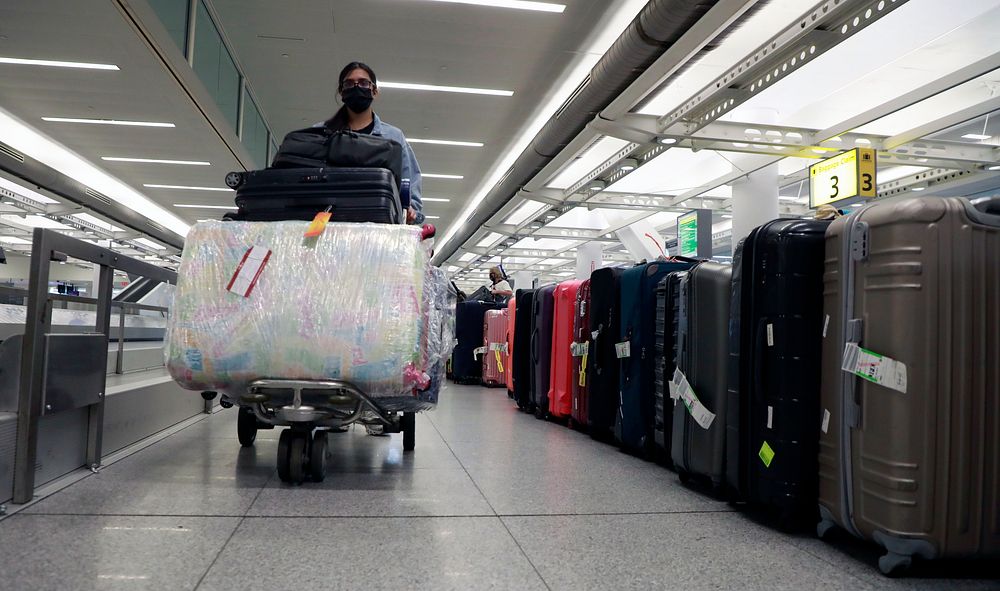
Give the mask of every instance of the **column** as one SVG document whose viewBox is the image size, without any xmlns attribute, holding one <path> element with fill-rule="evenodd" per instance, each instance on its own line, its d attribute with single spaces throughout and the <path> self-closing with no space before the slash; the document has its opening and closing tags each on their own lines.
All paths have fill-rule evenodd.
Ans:
<svg viewBox="0 0 1000 591">
<path fill-rule="evenodd" d="M 577 247 L 576 274 L 576 279 L 581 280 L 589 279 L 592 272 L 602 266 L 603 244 L 599 242 L 588 242 Z"/>
</svg>

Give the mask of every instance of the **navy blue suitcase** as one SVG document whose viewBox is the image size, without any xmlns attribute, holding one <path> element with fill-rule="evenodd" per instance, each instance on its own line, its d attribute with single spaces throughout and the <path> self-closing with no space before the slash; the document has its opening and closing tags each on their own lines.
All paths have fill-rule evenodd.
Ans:
<svg viewBox="0 0 1000 591">
<path fill-rule="evenodd" d="M 588 412 L 589 432 L 592 438 L 608 442 L 613 438 L 619 395 L 619 373 L 620 365 L 615 352 L 615 344 L 619 339 L 619 318 L 620 280 L 625 269 L 615 267 L 598 269 L 592 272 L 590 287 L 591 302 L 589 351 L 588 358 Z"/>
<path fill-rule="evenodd" d="M 671 436 L 673 420 L 674 405 L 670 395 L 668 385 L 672 378 L 677 362 L 677 341 L 679 328 L 680 287 L 687 271 L 669 273 L 657 286 L 656 349 L 654 398 L 654 460 L 673 469 L 671 457 Z"/>
<path fill-rule="evenodd" d="M 731 305 L 726 463 L 727 481 L 736 498 L 772 512 L 784 528 L 816 524 L 817 516 L 818 439 L 815 426 L 820 413 L 820 371 L 823 330 L 823 285 L 826 221 L 780 219 L 754 229 L 740 245 L 734 256 Z M 761 452 L 766 447 L 776 455 Z"/>
<path fill-rule="evenodd" d="M 532 305 L 531 354 L 532 369 L 531 378 L 531 405 L 530 410 L 535 413 L 536 417 L 542 419 L 548 417 L 548 393 L 550 385 L 552 339 L 554 308 L 554 298 L 555 284 L 535 289 Z"/>
<path fill-rule="evenodd" d="M 627 354 L 618 352 L 621 362 L 619 385 L 620 397 L 614 436 L 623 449 L 629 452 L 648 457 L 653 456 L 655 330 L 656 308 L 656 291 L 658 283 L 671 272 L 687 270 L 693 263 L 686 261 L 655 261 L 626 270 L 622 276 L 620 301 L 621 317 L 619 346 L 628 342 Z"/>
<path fill-rule="evenodd" d="M 456 311 L 456 332 L 457 342 L 452 357 L 452 378 L 456 383 L 469 384 L 480 384 L 482 374 L 482 366 L 481 357 L 476 355 L 476 349 L 483 347 L 483 331 L 485 314 L 487 310 L 496 309 L 496 304 L 473 301 L 465 301 L 457 304 Z"/>
<path fill-rule="evenodd" d="M 533 370 L 531 360 L 531 343 L 534 291 L 529 289 L 520 289 L 515 292 L 515 324 L 513 358 L 512 362 L 513 368 L 513 398 L 518 407 L 523 411 L 531 405 L 531 383 Z"/>
</svg>

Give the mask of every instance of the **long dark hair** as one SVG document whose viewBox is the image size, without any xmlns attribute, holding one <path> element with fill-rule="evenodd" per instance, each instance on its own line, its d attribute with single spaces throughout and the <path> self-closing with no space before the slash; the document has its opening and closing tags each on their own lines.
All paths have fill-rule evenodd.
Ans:
<svg viewBox="0 0 1000 591">
<path fill-rule="evenodd" d="M 366 64 L 358 61 L 353 61 L 345 66 L 341 71 L 338 80 L 336 93 L 340 92 L 344 81 L 350 73 L 357 69 L 361 69 L 365 71 L 371 79 L 373 85 L 377 85 L 377 79 L 374 70 Z M 348 115 L 346 105 L 342 105 L 334 115 L 334 116 L 325 122 L 325 126 L 333 130 L 342 130 L 348 128 Z"/>
</svg>

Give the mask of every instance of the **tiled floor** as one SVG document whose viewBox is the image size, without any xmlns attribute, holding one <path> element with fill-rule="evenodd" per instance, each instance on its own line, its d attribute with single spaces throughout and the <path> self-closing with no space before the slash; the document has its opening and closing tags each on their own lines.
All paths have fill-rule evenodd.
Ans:
<svg viewBox="0 0 1000 591">
<path fill-rule="evenodd" d="M 626 455 L 589 437 L 517 412 L 501 390 L 450 385 L 438 410 L 418 416 L 417 451 L 403 455 L 399 436 L 369 437 L 360 429 L 330 436 L 330 472 L 325 482 L 294 487 L 279 483 L 274 467 L 278 431 L 262 431 L 254 449 L 241 449 L 235 439 L 235 411 L 220 412 L 50 497 L 0 523 L 0 589 L 201 589 L 210 590 L 357 589 L 768 589 L 1000 589 L 998 574 L 985 564 L 922 565 L 906 580 L 885 579 L 876 571 L 877 549 L 842 536 L 833 543 L 779 533 L 719 502 L 682 486 L 672 472 Z"/>
</svg>

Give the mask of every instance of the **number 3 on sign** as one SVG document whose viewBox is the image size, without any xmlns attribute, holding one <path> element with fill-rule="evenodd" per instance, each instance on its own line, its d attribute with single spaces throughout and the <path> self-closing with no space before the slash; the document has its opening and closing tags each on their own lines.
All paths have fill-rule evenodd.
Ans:
<svg viewBox="0 0 1000 591">
<path fill-rule="evenodd" d="M 831 199 L 837 198 L 839 194 L 839 188 L 838 186 L 839 182 L 839 178 L 836 174 L 831 176 L 832 188 L 833 192 L 830 196 L 830 200 Z"/>
<path fill-rule="evenodd" d="M 862 176 L 862 192 L 868 192 L 872 191 L 873 187 L 873 180 L 872 175 L 868 173 L 864 173 Z"/>
</svg>

